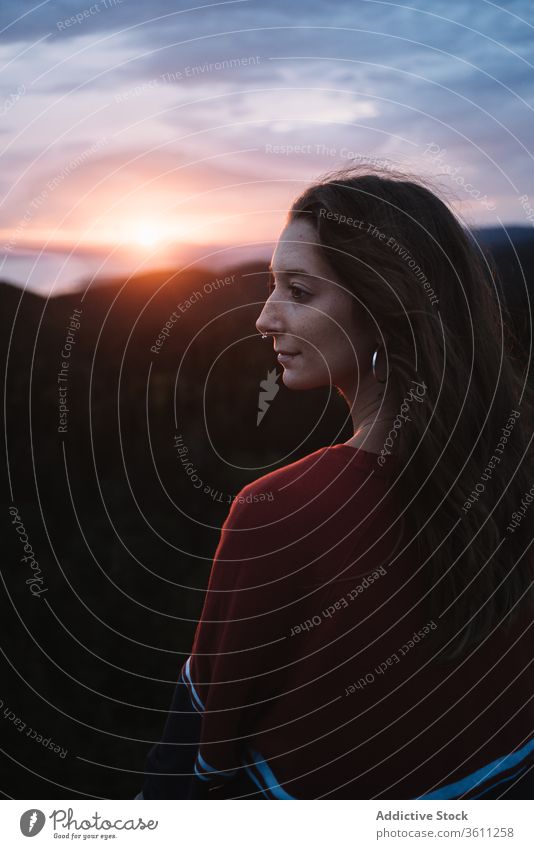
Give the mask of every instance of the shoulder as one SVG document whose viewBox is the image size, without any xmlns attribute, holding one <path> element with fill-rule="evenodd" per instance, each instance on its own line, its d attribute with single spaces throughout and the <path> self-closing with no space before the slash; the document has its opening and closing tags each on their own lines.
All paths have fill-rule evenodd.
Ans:
<svg viewBox="0 0 534 849">
<path fill-rule="evenodd" d="M 243 487 L 234 498 L 225 525 L 235 526 L 249 526 L 257 520 L 268 521 L 287 514 L 288 510 L 299 506 L 305 500 L 324 491 L 325 483 L 334 478 L 337 464 L 329 448 L 322 448 L 295 461 L 266 473 Z"/>
<path fill-rule="evenodd" d="M 354 524 L 386 497 L 391 475 L 379 466 L 374 456 L 365 452 L 358 452 L 346 445 L 335 445 L 320 449 L 258 478 L 241 489 L 234 500 L 223 526 L 221 539 L 227 544 L 232 540 L 242 551 L 245 557 L 254 550 L 283 546 L 286 551 L 290 544 L 308 539 L 311 529 L 322 529 L 322 534 L 327 533 L 327 525 L 333 535 L 347 524 Z"/>
<path fill-rule="evenodd" d="M 384 482 L 390 479 L 393 466 L 381 467 L 378 462 L 378 456 L 367 452 L 357 451 L 346 443 L 318 449 L 314 452 L 264 475 L 243 487 L 235 498 L 232 509 L 243 518 L 246 512 L 250 516 L 253 512 L 272 513 L 305 503 L 311 510 L 314 503 L 326 502 L 331 503 L 337 499 L 343 499 L 357 487 L 370 488 L 375 481 L 375 487 L 383 488 Z M 238 511 L 236 508 L 260 503 L 266 505 L 258 510 L 251 509 Z"/>
<path fill-rule="evenodd" d="M 266 502 L 274 503 L 275 497 L 284 494 L 290 499 L 290 493 L 295 493 L 323 481 L 325 476 L 333 471 L 335 464 L 333 455 L 329 448 L 321 448 L 299 459 L 265 474 L 243 487 L 233 501 L 239 505 Z"/>
<path fill-rule="evenodd" d="M 399 530 L 393 519 L 399 509 L 391 485 L 391 475 L 378 467 L 374 455 L 352 451 L 348 447 L 333 446 L 317 451 L 259 478 L 242 488 L 233 502 L 222 528 L 210 579 L 210 588 L 229 590 L 250 589 L 267 597 L 274 593 L 293 598 L 298 597 L 298 587 L 311 585 L 336 571 L 351 551 L 358 552 L 363 544 L 364 555 L 371 545 L 377 557 L 385 547 L 392 548 L 391 538 L 394 533 L 396 543 Z M 243 601 L 248 594 L 237 593 Z"/>
</svg>

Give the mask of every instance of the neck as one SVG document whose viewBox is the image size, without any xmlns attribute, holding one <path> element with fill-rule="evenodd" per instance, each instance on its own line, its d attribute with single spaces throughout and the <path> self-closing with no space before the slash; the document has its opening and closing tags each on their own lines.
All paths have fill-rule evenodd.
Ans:
<svg viewBox="0 0 534 849">
<path fill-rule="evenodd" d="M 398 412 L 398 402 L 390 382 L 386 393 L 386 385 L 378 383 L 372 378 L 361 382 L 359 386 L 355 384 L 349 387 L 339 387 L 341 393 L 349 406 L 352 421 L 353 435 L 349 443 L 355 445 L 362 444 L 365 450 L 380 450 L 391 428 L 394 419 Z"/>
</svg>

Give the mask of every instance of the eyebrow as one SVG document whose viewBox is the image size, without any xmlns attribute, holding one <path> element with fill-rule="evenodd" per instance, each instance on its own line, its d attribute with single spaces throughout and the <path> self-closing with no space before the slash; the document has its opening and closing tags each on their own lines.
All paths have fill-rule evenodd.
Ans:
<svg viewBox="0 0 534 849">
<path fill-rule="evenodd" d="M 302 274 L 308 276 L 312 276 L 309 271 L 302 269 L 297 268 L 293 269 L 279 270 L 281 271 L 274 272 L 271 264 L 269 264 L 268 269 L 269 272 L 278 274 L 280 276 L 287 276 L 291 274 Z"/>
</svg>

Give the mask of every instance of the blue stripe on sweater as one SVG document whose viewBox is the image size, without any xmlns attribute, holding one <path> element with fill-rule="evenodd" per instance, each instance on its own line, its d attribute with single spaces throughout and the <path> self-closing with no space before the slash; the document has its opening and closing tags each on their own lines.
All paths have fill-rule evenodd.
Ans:
<svg viewBox="0 0 534 849">
<path fill-rule="evenodd" d="M 190 665 L 191 657 L 189 657 L 183 668 L 183 673 L 185 682 L 190 688 L 194 701 L 194 705 L 202 711 L 204 711 L 205 707 L 197 693 L 191 679 L 190 669 Z"/>
<path fill-rule="evenodd" d="M 473 789 L 479 784 L 491 777 L 491 773 L 498 775 L 512 768 L 517 765 L 529 755 L 534 749 L 534 737 L 527 744 L 517 751 L 496 760 L 458 781 L 441 787 L 436 790 L 424 795 L 415 798 L 420 799 L 454 799 Z"/>
<path fill-rule="evenodd" d="M 229 778 L 236 774 L 236 770 L 220 770 L 208 764 L 200 752 L 198 750 L 197 757 L 197 762 L 194 767 L 196 775 L 200 778 L 206 781 L 216 777 Z M 201 773 L 198 767 L 200 767 L 203 771 Z"/>
<path fill-rule="evenodd" d="M 528 769 L 528 765 L 527 767 L 523 767 L 518 770 L 510 775 L 495 782 L 475 796 L 471 797 L 471 798 L 475 799 L 483 797 L 486 793 L 493 789 L 504 782 L 510 782 L 511 780 L 519 775 L 524 774 Z"/>
<path fill-rule="evenodd" d="M 283 800 L 293 800 L 297 797 L 292 796 L 280 786 L 267 762 L 260 753 L 254 750 L 248 750 L 252 757 L 263 782 L 265 782 L 265 786 L 262 785 L 256 775 L 249 766 L 245 767 L 247 773 L 254 781 L 266 798 L 273 798 Z M 265 790 L 269 791 L 272 795 L 272 797 L 266 794 Z"/>
</svg>

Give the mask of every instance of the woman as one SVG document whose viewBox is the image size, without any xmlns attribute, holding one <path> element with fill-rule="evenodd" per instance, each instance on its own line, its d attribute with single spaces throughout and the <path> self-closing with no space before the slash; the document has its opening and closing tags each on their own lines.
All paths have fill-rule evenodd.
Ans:
<svg viewBox="0 0 534 849">
<path fill-rule="evenodd" d="M 268 297 L 256 324 L 263 338 L 271 337 L 286 387 L 297 391 L 332 385 L 347 400 L 354 432 L 347 442 L 324 447 L 245 486 L 224 523 L 192 652 L 183 666 L 162 741 L 149 752 L 142 798 L 401 799 L 532 798 L 534 757 L 533 578 L 529 506 L 533 496 L 532 399 L 521 351 L 512 334 L 488 260 L 446 205 L 420 181 L 366 167 L 334 173 L 308 188 L 293 204 L 273 256 Z"/>
</svg>

